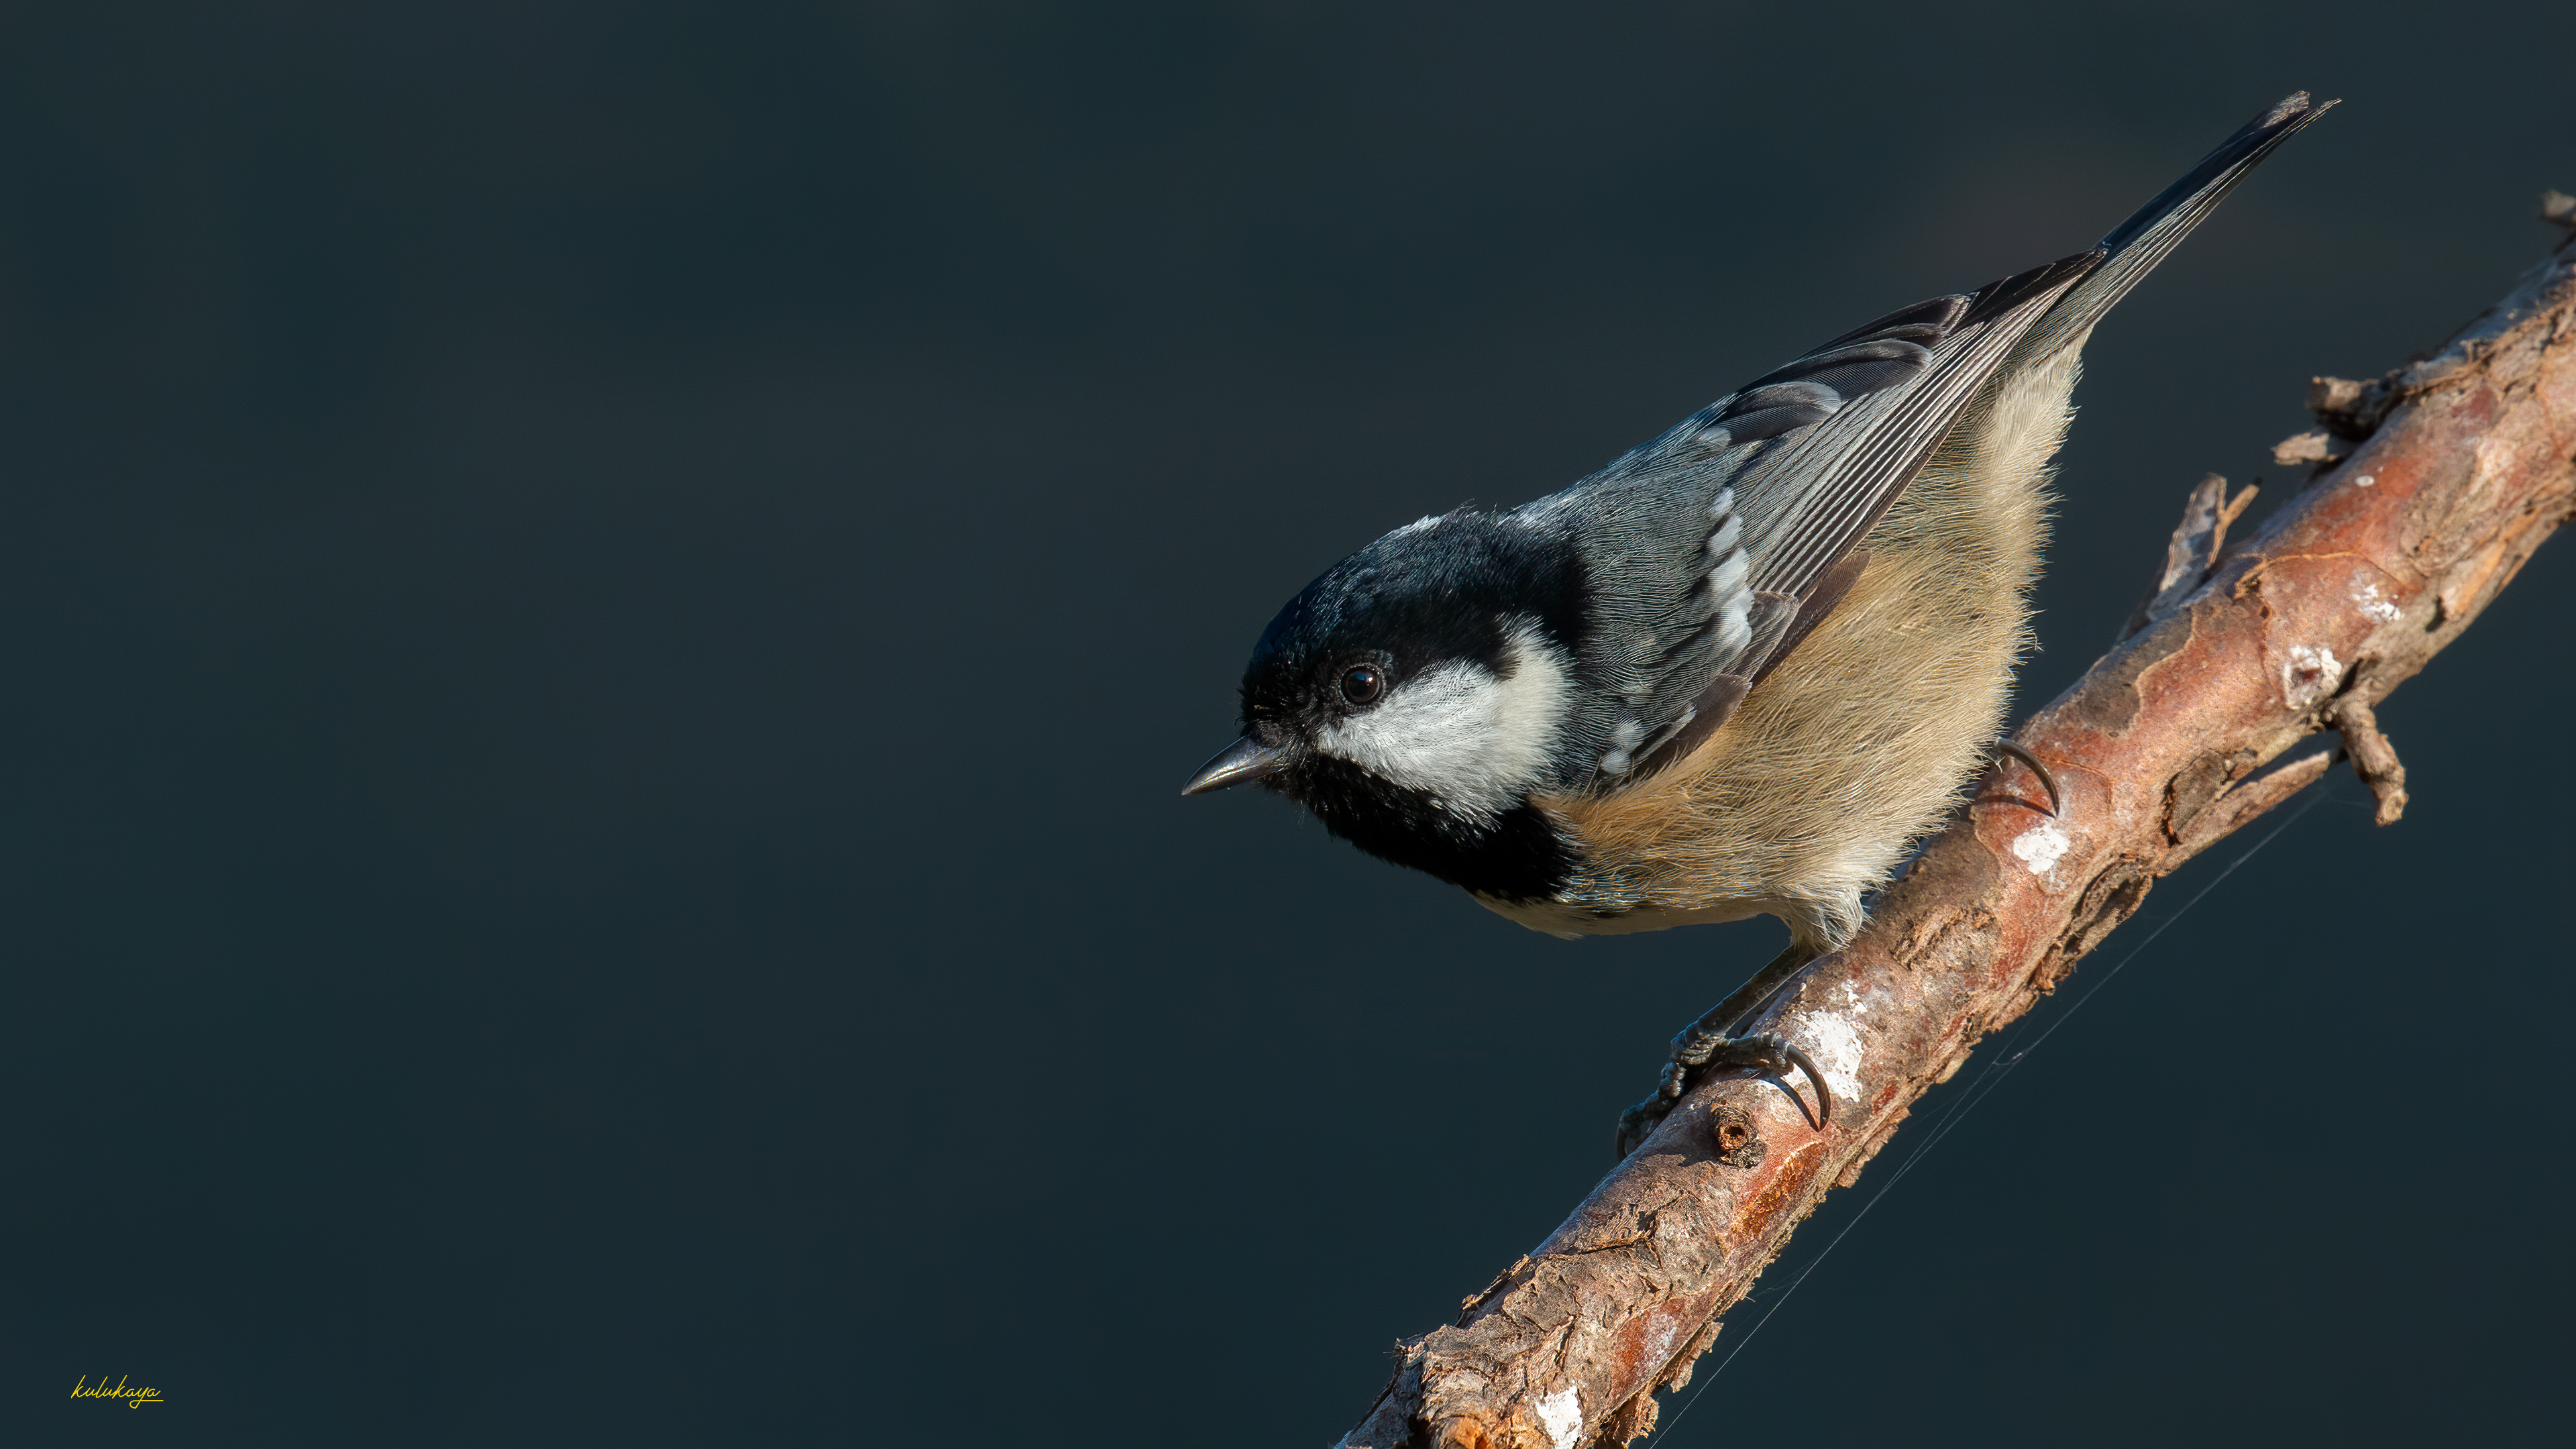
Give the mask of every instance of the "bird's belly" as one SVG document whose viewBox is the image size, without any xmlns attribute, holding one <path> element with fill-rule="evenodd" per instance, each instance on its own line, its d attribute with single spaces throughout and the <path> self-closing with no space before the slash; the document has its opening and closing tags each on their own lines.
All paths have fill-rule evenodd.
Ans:
<svg viewBox="0 0 2576 1449">
<path fill-rule="evenodd" d="M 1800 941 L 1822 950 L 1838 947 L 1864 920 L 1863 901 L 1955 804 L 2001 722 L 2014 664 L 2027 640 L 2023 593 L 2036 573 L 2045 524 L 2047 461 L 2063 431 L 2076 364 L 2071 354 L 2011 384 L 1943 446 L 1864 543 L 1871 560 L 1840 605 L 1744 701 L 1738 712 L 1683 759 L 1610 795 L 1532 797 L 1572 839 L 1585 869 L 1548 900 L 1519 903 L 1480 898 L 1487 907 L 1530 928 L 1561 936 L 1623 934 L 1776 914 Z"/>
</svg>

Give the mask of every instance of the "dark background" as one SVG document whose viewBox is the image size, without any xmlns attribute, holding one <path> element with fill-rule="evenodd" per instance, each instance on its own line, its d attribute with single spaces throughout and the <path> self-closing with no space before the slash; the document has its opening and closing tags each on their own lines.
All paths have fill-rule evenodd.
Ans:
<svg viewBox="0 0 2576 1449">
<path fill-rule="evenodd" d="M 2370 376 L 2441 340 L 2546 250 L 2535 193 L 2576 187 L 2575 13 L 2560 5 L 2064 6 L 576 5 L 11 6 L 0 36 L 0 1421 L 23 1443 L 1326 1444 L 1367 1406 L 1394 1339 L 1436 1326 L 1585 1192 L 1673 1030 L 1777 949 L 1775 923 L 1561 944 L 1334 843 L 1275 800 L 1174 793 L 1231 731 L 1234 672 L 1274 607 L 1340 554 L 1425 511 L 1553 489 L 1778 361 L 1877 312 L 2076 250 L 2294 86 L 2347 102 L 2275 159 L 2095 340 L 2025 707 L 2079 675 L 2137 594 L 2198 474 L 2266 475 L 2314 371 Z M 2566 947 L 2569 544 L 2559 543 L 2382 716 L 2412 769 L 2414 808 L 2383 832 L 2350 777 L 2163 935 L 1880 1204 L 1661 1443 L 2449 1442 L 2561 1432 L 2569 1318 Z M 2179 876 L 2035 1019 L 2050 1023 L 2253 840 Z M 1886 1162 L 1800 1234 L 1724 1351 L 1894 1170 Z M 64 1396 L 102 1373 L 164 1390 L 141 1412 Z"/>
</svg>

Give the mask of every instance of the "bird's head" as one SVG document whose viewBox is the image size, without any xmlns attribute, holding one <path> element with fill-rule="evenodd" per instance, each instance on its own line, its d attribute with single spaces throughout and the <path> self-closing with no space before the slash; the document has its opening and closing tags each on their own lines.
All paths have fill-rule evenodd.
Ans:
<svg viewBox="0 0 2576 1449">
<path fill-rule="evenodd" d="M 1566 754 L 1564 731 L 1577 688 L 1570 640 L 1579 637 L 1582 604 L 1579 566 L 1571 549 L 1518 515 L 1462 510 L 1401 527 L 1340 562 L 1290 600 L 1263 632 L 1241 682 L 1243 737 L 1208 762 L 1184 788 L 1190 795 L 1255 781 L 1301 802 L 1336 833 L 1382 856 L 1456 880 L 1444 857 L 1479 845 L 1529 809 L 1528 794 L 1557 780 Z"/>
</svg>

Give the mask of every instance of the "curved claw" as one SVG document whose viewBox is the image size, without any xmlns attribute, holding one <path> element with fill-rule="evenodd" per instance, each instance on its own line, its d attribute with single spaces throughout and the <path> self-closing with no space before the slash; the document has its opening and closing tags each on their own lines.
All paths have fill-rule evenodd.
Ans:
<svg viewBox="0 0 2576 1449">
<path fill-rule="evenodd" d="M 2058 787 L 2051 774 L 2037 758 L 2011 741 L 1998 739 L 1992 744 L 1995 755 L 2012 758 L 2027 767 L 2042 784 L 2050 802 L 2048 814 L 2053 818 L 2058 816 L 2062 808 L 2062 798 Z"/>
<path fill-rule="evenodd" d="M 1818 1097 L 1818 1111 L 1812 1121 L 1819 1132 L 1829 1125 L 1831 1118 L 1832 1098 L 1821 1071 L 1809 1056 L 1794 1046 L 1784 1045 L 1783 1054 L 1803 1072 L 1814 1086 Z"/>
<path fill-rule="evenodd" d="M 1688 1086 L 1689 1068 L 1722 1058 L 1730 1066 L 1750 1069 L 1776 1079 L 1799 1102 L 1803 1116 L 1820 1132 L 1830 1126 L 1833 1098 L 1820 1068 L 1808 1055 L 1774 1031 L 1737 1039 L 1710 1034 L 1693 1041 L 1688 1031 L 1676 1042 L 1676 1053 L 1656 1094 L 1623 1111 L 1614 1131 L 1614 1161 L 1625 1161 L 1669 1115 Z M 1816 1091 L 1817 1105 L 1812 1111 L 1785 1077 L 1792 1066 L 1803 1072 Z"/>
<path fill-rule="evenodd" d="M 1623 1112 L 1614 1131 L 1614 1161 L 1624 1161 L 1646 1138 L 1669 1112 L 1669 1102 L 1660 1094 L 1637 1103 Z"/>
</svg>

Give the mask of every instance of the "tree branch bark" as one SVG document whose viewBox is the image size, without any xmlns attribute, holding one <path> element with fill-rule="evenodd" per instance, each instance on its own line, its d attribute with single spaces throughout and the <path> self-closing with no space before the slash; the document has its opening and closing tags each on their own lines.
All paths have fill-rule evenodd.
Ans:
<svg viewBox="0 0 2576 1449">
<path fill-rule="evenodd" d="M 2154 881 L 2319 778 L 2339 752 L 2321 749 L 2272 765 L 2307 736 L 2334 729 L 2388 824 L 2404 807 L 2404 773 L 2372 707 L 2458 635 L 2576 507 L 2576 232 L 2513 291 L 2427 359 L 2365 384 L 2319 378 L 2309 400 L 2324 430 L 2282 445 L 2319 465 L 2306 489 L 2250 539 L 2226 548 L 2223 530 L 2236 511 L 2218 480 L 2204 481 L 2125 640 L 2026 726 L 2017 742 L 2051 766 L 2067 800 L 2053 820 L 2025 771 L 1990 772 L 1965 814 L 1925 849 L 1848 949 L 1812 963 L 1752 1030 L 1779 1030 L 1823 1065 L 1836 1098 L 1831 1127 L 1820 1133 L 1783 1089 L 1739 1074 L 1704 1083 L 1539 1246 L 1466 1303 L 1457 1324 L 1405 1343 L 1393 1382 L 1343 1444 L 1348 1449 L 1558 1449 L 1629 1442 L 1655 1423 L 1654 1389 L 1682 1387 L 1733 1306 L 1831 1188 L 1852 1185 L 1927 1090 L 1958 1072 L 1978 1039 L 2026 1012 L 2142 903 Z"/>
</svg>

